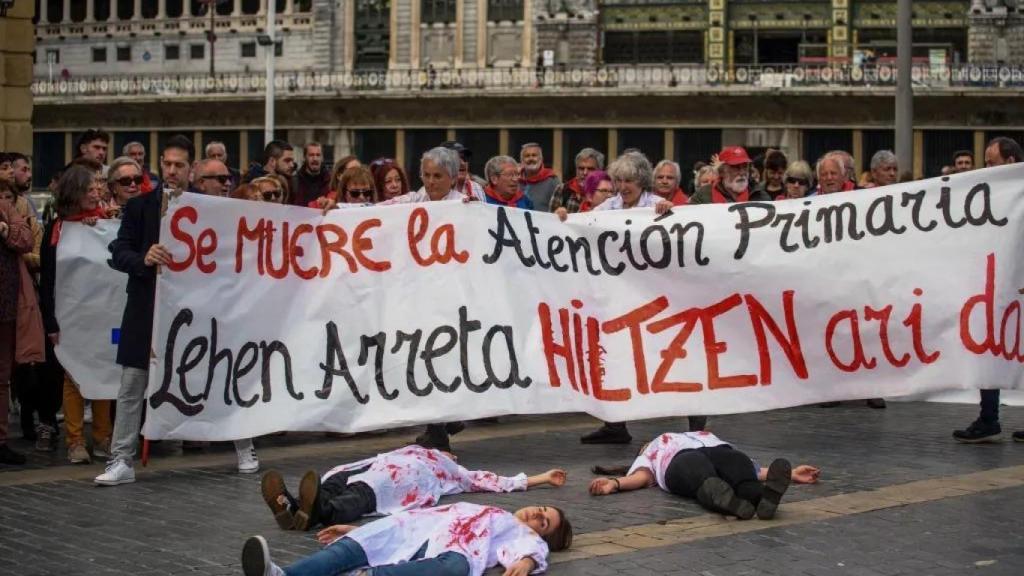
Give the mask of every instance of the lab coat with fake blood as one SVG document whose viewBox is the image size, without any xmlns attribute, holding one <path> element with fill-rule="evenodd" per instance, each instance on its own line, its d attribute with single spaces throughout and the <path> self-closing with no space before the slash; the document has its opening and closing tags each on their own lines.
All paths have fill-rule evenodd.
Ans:
<svg viewBox="0 0 1024 576">
<path fill-rule="evenodd" d="M 456 503 L 451 505 L 402 512 L 359 527 L 346 535 L 363 548 L 370 566 L 384 566 L 410 560 L 426 542 L 425 558 L 432 558 L 446 552 L 456 552 L 466 557 L 469 563 L 471 576 L 479 576 L 490 567 L 500 564 L 506 568 L 526 557 L 532 558 L 536 564 L 532 574 L 544 572 L 547 567 L 548 546 L 540 536 L 511 513 L 498 508 L 468 503 Z"/>
<path fill-rule="evenodd" d="M 661 434 L 649 443 L 635 460 L 627 473 L 631 474 L 640 469 L 646 469 L 652 472 L 659 487 L 664 490 L 669 491 L 665 482 L 666 471 L 674 456 L 681 451 L 728 444 L 711 433 L 704 431 L 698 432 L 672 433 Z"/>
<path fill-rule="evenodd" d="M 435 505 L 442 496 L 471 492 L 503 492 L 522 491 L 527 489 L 527 476 L 522 473 L 512 477 L 503 477 L 487 471 L 470 471 L 459 465 L 449 456 L 438 450 L 412 445 L 357 462 L 339 466 L 329 471 L 322 477 L 322 481 L 339 472 L 367 469 L 348 478 L 348 483 L 364 482 L 375 492 L 378 514 L 388 514 Z"/>
</svg>

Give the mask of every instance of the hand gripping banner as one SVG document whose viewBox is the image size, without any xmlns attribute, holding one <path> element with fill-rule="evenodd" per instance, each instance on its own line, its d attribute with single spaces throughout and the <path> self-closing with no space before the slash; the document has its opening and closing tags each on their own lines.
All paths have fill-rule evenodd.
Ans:
<svg viewBox="0 0 1024 576">
<path fill-rule="evenodd" d="M 579 214 L 562 223 L 552 215 L 473 203 L 444 202 L 329 212 L 184 194 L 170 201 L 160 237 L 175 259 L 159 275 L 145 435 L 150 438 L 233 439 L 284 430 L 352 431 L 489 416 L 583 411 L 611 421 L 682 415 L 757 411 L 825 401 L 919 394 L 956 389 L 1022 387 L 1021 304 L 1024 279 L 1020 255 L 1024 206 L 1024 164 L 878 188 L 782 202 L 678 207 L 662 218 L 649 209 Z"/>
</svg>

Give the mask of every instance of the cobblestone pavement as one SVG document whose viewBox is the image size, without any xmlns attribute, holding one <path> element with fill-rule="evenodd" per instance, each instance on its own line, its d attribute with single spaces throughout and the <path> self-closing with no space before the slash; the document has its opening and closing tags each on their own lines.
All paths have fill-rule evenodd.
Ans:
<svg viewBox="0 0 1024 576">
<path fill-rule="evenodd" d="M 259 477 L 235 474 L 230 444 L 214 445 L 204 456 L 181 456 L 174 442 L 158 445 L 150 469 L 140 472 L 137 484 L 97 489 L 90 481 L 102 466 L 74 467 L 58 464 L 63 456 L 34 456 L 27 470 L 0 466 L 0 575 L 238 574 L 240 544 L 248 534 L 266 534 L 279 561 L 287 562 L 317 549 L 312 534 L 279 531 L 259 496 Z M 955 497 L 942 496 L 925 502 L 779 525 L 763 522 L 753 531 L 731 534 L 695 529 L 692 541 L 575 560 L 571 555 L 553 565 L 551 574 L 993 574 L 1024 574 L 1024 532 L 1020 531 L 1024 494 L 1024 473 L 1011 471 L 1011 482 Z M 949 438 L 952 428 L 965 426 L 977 414 L 974 406 L 891 402 L 888 410 L 872 410 L 857 402 L 830 409 L 812 407 L 710 418 L 709 429 L 765 464 L 776 455 L 822 467 L 822 483 L 792 488 L 786 499 L 794 503 L 845 494 L 870 499 L 871 491 L 902 484 L 1024 465 L 1024 444 L 958 445 Z M 580 446 L 578 436 L 592 426 L 590 418 L 575 416 L 506 418 L 499 424 L 472 424 L 453 444 L 464 466 L 503 473 L 537 472 L 558 466 L 570 472 L 564 489 L 541 489 L 527 493 L 465 495 L 454 499 L 494 504 L 510 509 L 533 503 L 557 504 L 568 510 L 578 535 L 707 515 L 696 504 L 653 489 L 595 499 L 585 493 L 594 463 L 627 463 L 647 438 L 686 425 L 682 418 L 631 424 L 632 446 Z M 407 443 L 415 431 L 406 429 L 382 435 L 327 440 L 321 435 L 293 434 L 256 440 L 264 469 L 278 468 L 292 487 L 306 469 L 320 470 Z M 1004 432 L 1024 428 L 1024 408 L 1003 408 Z"/>
</svg>

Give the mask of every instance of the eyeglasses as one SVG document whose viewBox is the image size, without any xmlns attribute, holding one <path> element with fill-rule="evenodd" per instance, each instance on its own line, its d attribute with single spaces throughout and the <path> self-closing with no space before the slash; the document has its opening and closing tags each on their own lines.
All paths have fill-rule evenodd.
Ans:
<svg viewBox="0 0 1024 576">
<path fill-rule="evenodd" d="M 220 184 L 225 185 L 230 181 L 230 175 L 223 175 L 217 174 L 219 175 L 210 175 L 200 176 L 200 180 L 217 180 Z"/>
<path fill-rule="evenodd" d="M 276 189 L 274 190 L 268 190 L 261 193 L 264 201 L 275 201 L 280 200 L 283 196 L 283 189 Z"/>
<path fill-rule="evenodd" d="M 804 186 L 809 186 L 809 181 L 806 179 L 797 178 L 793 177 L 787 177 L 785 181 L 788 184 L 798 184 Z"/>
<path fill-rule="evenodd" d="M 348 189 L 346 192 L 350 197 L 357 198 L 361 197 L 367 199 L 372 199 L 374 192 L 372 189 Z"/>
<path fill-rule="evenodd" d="M 125 176 L 115 180 L 116 184 L 117 184 L 123 187 L 130 187 L 133 183 L 137 186 L 139 186 L 143 183 L 144 179 L 142 176 L 137 176 L 133 177 L 129 176 Z"/>
<path fill-rule="evenodd" d="M 517 180 L 521 178 L 521 173 L 517 171 L 513 172 L 504 172 L 500 173 L 500 176 L 506 178 L 515 179 Z"/>
</svg>

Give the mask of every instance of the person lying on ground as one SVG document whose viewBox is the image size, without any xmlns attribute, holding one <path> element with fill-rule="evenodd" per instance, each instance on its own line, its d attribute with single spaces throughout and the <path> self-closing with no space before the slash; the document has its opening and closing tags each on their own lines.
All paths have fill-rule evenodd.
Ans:
<svg viewBox="0 0 1024 576">
<path fill-rule="evenodd" d="M 545 484 L 557 487 L 564 485 L 567 473 L 557 468 L 532 477 L 522 473 L 512 477 L 503 477 L 488 471 L 471 471 L 459 465 L 450 453 L 411 445 L 356 462 L 340 465 L 328 471 L 321 478 L 315 471 L 307 471 L 300 481 L 298 500 L 289 493 L 280 472 L 270 471 L 262 477 L 261 486 L 263 497 L 281 529 L 308 530 L 318 525 L 345 524 L 369 514 L 387 515 L 402 511 L 436 505 L 441 497 L 468 492 L 503 492 L 522 491 Z"/>
<path fill-rule="evenodd" d="M 562 551 L 570 546 L 573 534 L 571 524 L 562 510 L 549 506 L 533 506 L 519 509 L 514 514 L 498 508 L 462 502 L 439 507 L 403 511 L 361 526 L 335 525 L 318 532 L 317 538 L 325 548 L 282 569 L 271 560 L 268 543 L 262 536 L 251 536 L 243 546 L 242 563 L 245 576 L 305 576 L 339 574 L 370 567 L 375 576 L 481 576 L 486 569 L 502 564 L 505 576 L 520 576 L 545 572 L 549 551 Z"/>
<path fill-rule="evenodd" d="M 791 483 L 814 483 L 818 481 L 820 470 L 814 466 L 802 465 L 793 468 L 787 459 L 775 459 L 767 468 L 759 468 L 751 458 L 708 432 L 663 433 L 644 446 L 624 476 L 599 478 L 592 481 L 589 490 L 592 495 L 599 496 L 645 488 L 656 484 L 665 491 L 687 498 L 695 498 L 705 509 L 747 520 L 755 515 L 764 520 L 773 518 L 783 495 Z M 595 472 L 615 474 L 620 471 L 595 467 Z"/>
</svg>

